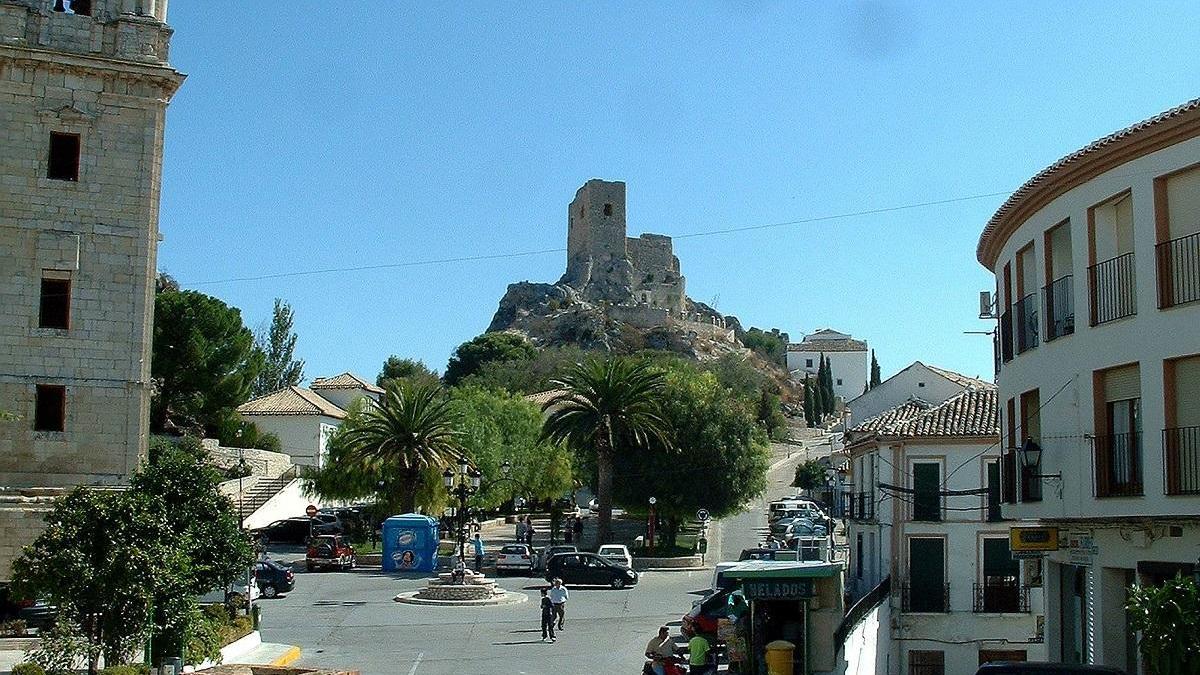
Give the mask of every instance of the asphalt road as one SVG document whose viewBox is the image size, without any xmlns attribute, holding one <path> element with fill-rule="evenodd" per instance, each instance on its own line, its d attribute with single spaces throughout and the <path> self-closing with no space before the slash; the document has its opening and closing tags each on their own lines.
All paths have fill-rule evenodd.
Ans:
<svg viewBox="0 0 1200 675">
<path fill-rule="evenodd" d="M 555 644 L 540 642 L 539 578 L 502 577 L 498 583 L 510 592 L 526 593 L 531 600 L 518 605 L 466 608 L 417 606 L 393 602 L 395 594 L 424 587 L 424 576 L 389 575 L 362 569 L 349 572 L 305 572 L 301 564 L 296 568 L 297 586 L 293 592 L 272 600 L 261 600 L 263 641 L 300 645 L 302 650 L 300 666 L 357 669 L 364 675 L 560 674 L 572 672 L 639 673 L 643 663 L 642 650 L 659 625 L 669 625 L 677 634 L 680 619 L 711 583 L 711 571 L 643 573 L 637 586 L 622 590 L 573 588 L 568 602 L 566 627 Z M 751 504 L 744 513 L 722 520 L 713 536 L 713 552 L 720 552 L 719 559 L 735 559 L 741 549 L 759 543 L 765 524 L 766 502 L 792 490 L 787 487 L 795 463 L 804 457 L 801 451 L 773 471 L 767 496 Z M 719 557 L 709 554 L 708 563 Z"/>
</svg>

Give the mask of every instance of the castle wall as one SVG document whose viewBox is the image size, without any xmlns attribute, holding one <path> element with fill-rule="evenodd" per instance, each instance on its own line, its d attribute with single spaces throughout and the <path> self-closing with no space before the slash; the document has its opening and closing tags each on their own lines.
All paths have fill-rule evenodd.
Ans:
<svg viewBox="0 0 1200 675">
<path fill-rule="evenodd" d="M 579 188 L 568 210 L 568 248 L 567 277 L 585 286 L 594 275 L 608 274 L 608 268 L 616 261 L 625 261 L 627 257 L 626 244 L 626 209 L 625 182 L 591 179 Z M 589 259 L 592 265 L 590 270 L 585 267 Z"/>
</svg>

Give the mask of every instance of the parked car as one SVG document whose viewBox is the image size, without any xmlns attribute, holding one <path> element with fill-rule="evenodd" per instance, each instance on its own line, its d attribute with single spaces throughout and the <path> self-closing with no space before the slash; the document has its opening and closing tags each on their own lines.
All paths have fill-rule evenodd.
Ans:
<svg viewBox="0 0 1200 675">
<path fill-rule="evenodd" d="M 7 584 L 0 584 L 0 622 L 11 620 L 19 620 L 24 622 L 27 628 L 35 628 L 39 630 L 46 630 L 52 627 L 57 617 L 57 608 L 42 600 L 33 600 L 16 597 L 12 594 L 11 586 Z"/>
<path fill-rule="evenodd" d="M 592 553 L 569 553 L 555 556 L 548 561 L 545 572 L 545 577 L 548 581 L 558 577 L 570 585 L 605 585 L 618 589 L 637 584 L 638 574 L 629 567 Z"/>
<path fill-rule="evenodd" d="M 1113 667 L 1040 662 L 992 662 L 981 665 L 975 675 L 1122 675 L 1126 675 L 1126 671 Z"/>
<path fill-rule="evenodd" d="M 738 561 L 725 561 L 717 563 L 714 567 L 714 571 L 710 591 L 715 592 L 721 590 L 727 590 L 736 585 L 735 582 L 725 579 L 724 574 L 725 571 L 737 565 Z"/>
<path fill-rule="evenodd" d="M 202 595 L 197 599 L 200 604 L 228 603 L 236 596 L 241 596 L 243 602 L 253 601 L 261 595 L 260 588 L 254 580 L 254 570 L 246 569 L 237 581 L 227 586 L 216 588 Z"/>
<path fill-rule="evenodd" d="M 303 517 L 294 517 L 273 522 L 267 526 L 250 531 L 252 535 L 265 544 L 304 544 L 312 536 L 324 534 L 333 534 L 332 529 L 329 524 Z"/>
<path fill-rule="evenodd" d="M 697 634 L 712 636 L 716 636 L 719 619 L 728 616 L 729 595 L 734 591 L 730 588 L 725 588 L 714 591 L 695 602 L 691 610 L 682 619 L 681 632 L 685 637 L 690 638 Z"/>
<path fill-rule="evenodd" d="M 353 569 L 356 564 L 356 555 L 352 546 L 343 536 L 335 534 L 328 534 L 315 537 L 309 542 L 306 555 L 306 570 L 311 571 L 319 567 L 324 568 L 335 567 L 342 570 Z"/>
<path fill-rule="evenodd" d="M 267 560 L 255 562 L 254 573 L 255 581 L 262 596 L 266 598 L 273 598 L 282 593 L 290 592 L 295 586 L 295 575 L 291 570 L 274 561 Z"/>
<path fill-rule="evenodd" d="M 615 544 L 604 544 L 598 549 L 597 554 L 612 561 L 630 568 L 634 567 L 632 557 L 628 549 L 625 545 Z"/>
<path fill-rule="evenodd" d="M 543 569 L 550 558 L 556 555 L 564 553 L 573 553 L 578 552 L 578 547 L 574 545 L 555 545 L 544 548 L 538 557 L 537 566 L 539 569 Z"/>
<path fill-rule="evenodd" d="M 495 566 L 498 575 L 505 571 L 519 571 L 528 574 L 532 574 L 534 567 L 533 552 L 530 546 L 523 544 L 508 544 L 503 546 L 497 555 Z"/>
<path fill-rule="evenodd" d="M 331 513 L 323 513 L 319 512 L 312 518 L 321 525 L 316 525 L 323 533 L 334 534 L 342 534 L 346 533 L 346 526 L 338 515 Z"/>
<path fill-rule="evenodd" d="M 791 549 L 749 548 L 751 549 L 744 549 L 739 556 L 739 561 L 754 560 L 775 560 L 798 561 L 800 558 L 798 551 Z"/>
</svg>

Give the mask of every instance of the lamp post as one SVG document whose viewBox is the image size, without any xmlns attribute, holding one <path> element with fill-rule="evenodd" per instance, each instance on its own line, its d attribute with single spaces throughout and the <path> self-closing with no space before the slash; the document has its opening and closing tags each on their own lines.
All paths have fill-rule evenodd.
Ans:
<svg viewBox="0 0 1200 675">
<path fill-rule="evenodd" d="M 648 535 L 648 544 L 651 549 L 653 549 L 654 545 L 656 521 L 656 511 L 655 506 L 657 501 L 655 497 L 651 496 L 648 501 L 650 506 L 649 512 Z"/>
<path fill-rule="evenodd" d="M 448 467 L 443 473 L 444 484 L 451 496 L 457 499 L 458 505 L 456 510 L 457 518 L 457 534 L 460 557 L 465 557 L 466 532 L 467 528 L 467 500 L 478 491 L 483 474 L 471 466 L 465 456 L 459 456 L 456 467 Z"/>
<path fill-rule="evenodd" d="M 1038 479 L 1055 479 L 1062 480 L 1062 472 L 1053 474 L 1043 474 L 1039 473 L 1042 450 L 1041 446 L 1031 438 L 1027 438 L 1021 448 L 1019 454 L 1022 467 L 1028 477 Z"/>
</svg>

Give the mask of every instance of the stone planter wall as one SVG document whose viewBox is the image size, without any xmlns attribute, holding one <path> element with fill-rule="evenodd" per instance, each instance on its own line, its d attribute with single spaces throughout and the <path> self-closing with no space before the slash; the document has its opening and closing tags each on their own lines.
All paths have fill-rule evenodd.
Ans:
<svg viewBox="0 0 1200 675">
<path fill-rule="evenodd" d="M 657 569 L 683 569 L 701 567 L 704 565 L 703 561 L 700 555 L 686 556 L 665 558 L 637 557 L 634 558 L 634 566 L 635 570 Z"/>
</svg>

